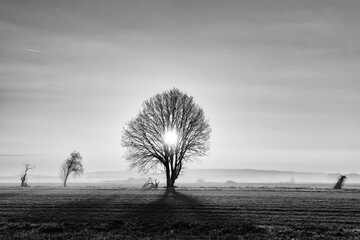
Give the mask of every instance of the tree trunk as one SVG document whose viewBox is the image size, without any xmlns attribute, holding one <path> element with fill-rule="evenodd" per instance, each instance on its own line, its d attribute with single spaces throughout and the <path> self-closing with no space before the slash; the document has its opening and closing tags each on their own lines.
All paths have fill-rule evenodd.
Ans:
<svg viewBox="0 0 360 240">
<path fill-rule="evenodd" d="M 172 178 L 168 178 L 170 179 L 167 179 L 167 188 L 174 188 L 174 184 L 175 182 Z"/>
<path fill-rule="evenodd" d="M 64 180 L 64 187 L 66 187 L 67 177 L 68 179 L 68 174 L 67 174 Z"/>
<path fill-rule="evenodd" d="M 24 174 L 21 178 L 21 187 L 27 187 L 26 180 L 26 174 L 27 176 L 26 172 L 26 170 Z"/>
<path fill-rule="evenodd" d="M 334 187 L 334 189 L 342 189 L 343 184 L 344 180 L 343 178 L 340 178 L 337 182 Z"/>
<path fill-rule="evenodd" d="M 25 187 L 25 183 L 24 185 L 25 181 L 25 178 L 23 176 L 21 179 L 21 187 Z"/>
<path fill-rule="evenodd" d="M 167 186 L 168 189 L 173 188 L 174 188 L 174 182 L 170 168 L 167 164 L 165 167 L 166 174 Z"/>
</svg>

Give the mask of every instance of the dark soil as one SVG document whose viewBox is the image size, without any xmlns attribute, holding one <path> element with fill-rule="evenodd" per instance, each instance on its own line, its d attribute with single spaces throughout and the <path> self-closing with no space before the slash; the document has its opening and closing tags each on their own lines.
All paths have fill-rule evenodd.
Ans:
<svg viewBox="0 0 360 240">
<path fill-rule="evenodd" d="M 201 190 L 187 189 L 147 191 L 132 189 L 40 189 L 23 190 L 15 189 L 6 189 L 0 190 L 0 239 L 47 239 L 51 238 L 66 239 L 206 239 L 360 239 L 360 191 L 327 191 L 307 190 L 303 191 L 267 189 L 205 189 Z"/>
</svg>

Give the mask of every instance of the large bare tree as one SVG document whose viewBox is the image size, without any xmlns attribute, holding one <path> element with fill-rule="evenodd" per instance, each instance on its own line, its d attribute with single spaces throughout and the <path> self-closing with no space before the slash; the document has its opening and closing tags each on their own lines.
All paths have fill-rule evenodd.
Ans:
<svg viewBox="0 0 360 240">
<path fill-rule="evenodd" d="M 21 176 L 21 187 L 28 187 L 29 185 L 27 183 L 27 174 L 28 170 L 35 168 L 35 165 L 30 164 L 26 163 L 22 164 L 24 165 L 25 169 Z"/>
<path fill-rule="evenodd" d="M 127 148 L 126 158 L 131 164 L 132 168 L 137 167 L 142 171 L 147 172 L 152 169 L 156 169 L 159 164 L 163 166 L 166 174 L 167 184 L 167 188 L 173 188 L 175 182 L 184 166 L 184 163 L 206 154 L 209 149 L 209 141 L 211 130 L 207 119 L 205 118 L 203 109 L 194 102 L 193 98 L 177 89 L 173 89 L 156 95 L 143 103 L 143 108 L 136 117 L 129 121 L 124 129 L 122 140 L 122 146 Z"/>
<path fill-rule="evenodd" d="M 66 187 L 67 180 L 70 174 L 72 173 L 76 176 L 79 176 L 83 174 L 84 170 L 84 168 L 82 164 L 82 158 L 79 152 L 75 151 L 73 151 L 70 155 L 70 157 L 64 160 L 60 167 L 60 176 L 63 180 L 64 187 Z"/>
</svg>

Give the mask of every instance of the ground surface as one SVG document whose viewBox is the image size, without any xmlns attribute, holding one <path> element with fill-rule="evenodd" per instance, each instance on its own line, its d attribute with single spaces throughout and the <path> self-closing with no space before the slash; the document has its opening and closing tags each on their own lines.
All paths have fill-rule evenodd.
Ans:
<svg viewBox="0 0 360 240">
<path fill-rule="evenodd" d="M 38 239 L 61 238 L 84 239 L 92 238 L 99 239 L 137 239 L 141 238 L 168 239 L 172 238 L 189 239 L 298 239 L 360 239 L 360 193 L 359 189 L 337 191 L 324 189 L 258 188 L 218 188 L 192 189 L 180 188 L 173 192 L 167 192 L 163 189 L 152 191 L 144 191 L 139 189 L 99 188 L 35 188 L 22 189 L 21 188 L 0 188 L 0 239 Z"/>
</svg>

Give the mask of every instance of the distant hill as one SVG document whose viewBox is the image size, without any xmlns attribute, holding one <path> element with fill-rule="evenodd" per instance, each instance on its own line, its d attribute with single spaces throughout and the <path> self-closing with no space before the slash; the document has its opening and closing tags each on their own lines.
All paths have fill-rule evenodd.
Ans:
<svg viewBox="0 0 360 240">
<path fill-rule="evenodd" d="M 312 182 L 323 183 L 329 183 L 336 182 L 338 176 L 342 174 L 338 173 L 322 173 L 302 172 L 288 171 L 266 170 L 244 169 L 186 169 L 178 179 L 183 179 L 187 181 L 203 181 L 220 182 L 233 181 L 241 183 L 277 183 L 281 182 L 286 183 L 308 183 Z M 341 173 L 348 177 L 348 182 L 360 183 L 360 174 L 354 173 L 347 174 Z"/>
<path fill-rule="evenodd" d="M 354 173 L 319 173 L 303 172 L 287 171 L 267 170 L 245 169 L 185 169 L 178 178 L 178 183 L 209 182 L 219 182 L 223 183 L 230 181 L 240 183 L 332 183 L 336 182 L 337 177 L 342 174 L 347 176 L 347 183 L 360 183 L 360 174 Z M 135 171 L 126 170 L 128 171 L 113 171 L 87 172 L 80 178 L 69 179 L 72 182 L 123 182 L 127 183 L 144 182 L 149 177 L 155 178 L 165 183 L 165 175 L 161 173 L 143 175 Z M 39 183 L 44 182 L 52 183 L 53 182 L 61 182 L 60 178 L 57 176 L 35 175 L 29 174 L 29 182 Z M 11 176 L 4 177 L 0 175 L 0 183 L 15 183 L 20 181 L 19 177 Z"/>
</svg>

